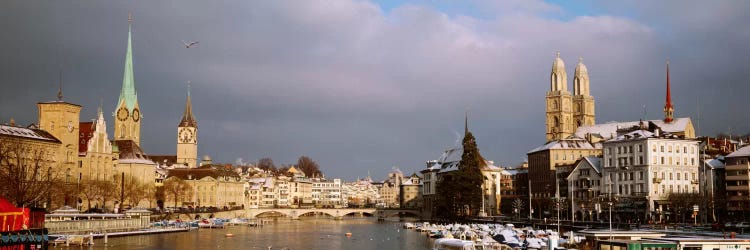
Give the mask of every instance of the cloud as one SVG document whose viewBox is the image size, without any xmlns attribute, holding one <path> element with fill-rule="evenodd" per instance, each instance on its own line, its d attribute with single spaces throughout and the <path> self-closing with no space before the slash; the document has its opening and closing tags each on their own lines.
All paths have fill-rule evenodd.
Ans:
<svg viewBox="0 0 750 250">
<path fill-rule="evenodd" d="M 130 8 L 134 13 L 133 27 L 136 86 L 144 115 L 142 143 L 147 152 L 158 154 L 174 153 L 175 129 L 182 113 L 187 81 L 193 82 L 192 100 L 199 125 L 199 152 L 211 155 L 215 161 L 232 162 L 239 158 L 251 160 L 269 156 L 279 163 L 293 163 L 301 155 L 308 155 L 320 163 L 327 176 L 357 177 L 371 170 L 374 177 L 383 176 L 395 164 L 407 174 L 422 169 L 424 161 L 434 159 L 455 141 L 454 131 L 462 131 L 464 111 L 469 110 L 470 124 L 484 156 L 504 165 L 517 164 L 529 149 L 544 143 L 544 96 L 549 86 L 549 71 L 556 50 L 561 52 L 571 79 L 578 56 L 583 57 L 591 75 L 591 90 L 597 102 L 597 121 L 636 120 L 642 116 L 642 105 L 647 105 L 650 118 L 659 118 L 664 94 L 664 59 L 672 59 L 673 92 L 679 117 L 694 114 L 696 96 L 702 96 L 704 133 L 716 133 L 732 126 L 735 131 L 748 131 L 747 114 L 741 114 L 741 94 L 749 89 L 740 83 L 749 78 L 741 63 L 749 52 L 742 47 L 750 38 L 748 31 L 728 29 L 747 21 L 747 13 L 722 4 L 704 7 L 697 19 L 709 24 L 699 25 L 687 18 L 702 8 L 683 7 L 681 16 L 667 11 L 666 3 L 645 9 L 640 5 L 597 5 L 601 13 L 560 19 L 569 14 L 564 7 L 540 1 L 472 1 L 466 14 L 453 4 L 414 1 L 385 10 L 370 1 L 337 0 L 320 2 L 297 1 L 180 2 L 91 3 L 84 9 L 59 1 L 50 6 L 26 2 L 11 2 L 7 16 L 0 17 L 0 28 L 15 35 L 0 37 L 4 48 L 0 63 L 0 120 L 13 115 L 18 121 L 35 122 L 34 103 L 55 97 L 58 63 L 64 59 L 66 100 L 85 105 L 82 120 L 92 118 L 101 97 L 106 111 L 113 109 L 120 87 L 127 26 L 125 19 Z M 180 40 L 199 40 L 200 46 L 186 50 Z M 734 95 L 731 105 L 724 95 Z"/>
</svg>

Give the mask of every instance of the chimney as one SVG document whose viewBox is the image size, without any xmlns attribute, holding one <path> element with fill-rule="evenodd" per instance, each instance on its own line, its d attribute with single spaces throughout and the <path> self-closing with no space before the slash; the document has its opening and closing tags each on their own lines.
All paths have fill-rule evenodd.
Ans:
<svg viewBox="0 0 750 250">
<path fill-rule="evenodd" d="M 656 137 L 660 137 L 660 129 L 658 128 L 657 127 L 654 131 L 654 133 Z"/>
</svg>

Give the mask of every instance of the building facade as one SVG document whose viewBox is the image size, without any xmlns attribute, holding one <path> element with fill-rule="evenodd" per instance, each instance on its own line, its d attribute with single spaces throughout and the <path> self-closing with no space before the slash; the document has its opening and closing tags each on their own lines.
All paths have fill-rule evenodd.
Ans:
<svg viewBox="0 0 750 250">
<path fill-rule="evenodd" d="M 414 173 L 405 180 L 400 186 L 400 207 L 407 209 L 420 209 L 422 206 L 421 202 L 422 192 L 422 183 L 420 177 Z"/>
<path fill-rule="evenodd" d="M 726 197 L 727 211 L 729 216 L 746 218 L 748 211 L 750 211 L 750 199 L 748 195 L 750 191 L 750 146 L 745 146 L 726 156 L 725 178 L 726 186 Z"/>
</svg>

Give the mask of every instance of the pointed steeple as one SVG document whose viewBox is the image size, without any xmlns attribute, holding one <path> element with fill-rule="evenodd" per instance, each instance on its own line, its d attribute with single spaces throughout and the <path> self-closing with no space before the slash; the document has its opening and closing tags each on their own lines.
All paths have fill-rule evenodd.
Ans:
<svg viewBox="0 0 750 250">
<path fill-rule="evenodd" d="M 465 113 L 465 130 L 464 137 L 469 133 L 468 124 L 468 109 Z"/>
<path fill-rule="evenodd" d="M 674 110 L 671 99 L 670 79 L 669 72 L 669 62 L 667 59 L 666 66 L 666 98 L 665 102 L 664 111 L 665 116 L 664 118 L 664 122 L 668 123 L 673 121 L 673 112 Z"/>
<path fill-rule="evenodd" d="M 179 125 L 179 127 L 197 127 L 197 123 L 194 117 L 192 112 L 192 108 L 190 90 L 190 86 L 188 85 L 187 97 L 185 106 L 185 110 L 183 116 Z"/>
<path fill-rule="evenodd" d="M 132 12 L 129 12 L 128 19 L 129 28 L 128 33 L 128 39 L 125 60 L 123 82 L 121 93 L 119 99 L 118 104 L 124 102 L 126 108 L 131 111 L 133 110 L 137 103 L 137 95 L 134 84 L 133 60 L 132 57 L 132 39 L 131 30 L 132 16 Z"/>
</svg>

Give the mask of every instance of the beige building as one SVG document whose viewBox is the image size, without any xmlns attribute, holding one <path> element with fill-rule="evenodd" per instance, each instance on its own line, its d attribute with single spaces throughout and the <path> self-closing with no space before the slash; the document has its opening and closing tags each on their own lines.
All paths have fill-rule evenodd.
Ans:
<svg viewBox="0 0 750 250">
<path fill-rule="evenodd" d="M 550 78 L 550 90 L 546 96 L 546 138 L 547 142 L 566 138 L 573 134 L 578 127 L 595 124 L 595 107 L 594 98 L 590 95 L 589 86 L 589 78 L 587 70 L 581 59 L 576 67 L 574 77 L 574 90 L 573 95 L 568 91 L 567 80 L 567 76 L 564 63 L 560 57 L 558 52 L 556 57 L 553 62 L 552 70 Z"/>
<path fill-rule="evenodd" d="M 422 207 L 422 184 L 421 179 L 415 172 L 405 180 L 400 186 L 400 207 L 407 209 L 418 209 Z"/>
<path fill-rule="evenodd" d="M 193 196 L 189 200 L 183 201 L 183 206 L 203 207 L 230 208 L 244 207 L 245 195 L 245 184 L 237 173 L 222 166 L 212 165 L 210 166 L 204 166 L 197 168 L 177 168 L 169 170 L 167 179 L 172 178 L 179 178 L 185 180 L 193 189 Z"/>
<path fill-rule="evenodd" d="M 395 168 L 390 172 L 389 171 L 388 177 L 382 184 L 379 188 L 379 192 L 384 206 L 388 208 L 396 208 L 400 207 L 401 203 L 400 198 L 400 187 L 403 181 L 404 177 L 402 172 L 399 169 Z"/>
<path fill-rule="evenodd" d="M 568 138 L 549 142 L 532 150 L 527 153 L 529 169 L 530 189 L 531 194 L 533 198 L 550 197 L 556 192 L 556 168 L 560 166 L 572 166 L 579 158 L 590 156 L 602 156 L 601 144 L 590 144 L 587 140 L 576 137 L 568 137 Z"/>
<path fill-rule="evenodd" d="M 72 175 L 75 180 L 80 180 L 83 175 L 82 169 L 83 163 L 79 161 L 78 153 L 79 151 L 79 127 L 81 106 L 79 105 L 62 101 L 62 92 L 58 94 L 58 101 L 44 102 L 38 103 L 39 128 L 46 131 L 61 142 L 57 157 L 60 168 Z"/>
<path fill-rule="evenodd" d="M 96 122 L 81 123 L 80 131 L 80 135 L 84 137 L 81 141 L 82 144 L 79 148 L 79 155 L 83 163 L 82 166 L 83 179 L 102 181 L 112 181 L 115 176 L 114 165 L 114 161 L 115 155 L 112 151 L 112 144 L 109 140 L 107 129 L 101 107 L 98 111 L 98 116 Z"/>
<path fill-rule="evenodd" d="M 49 172 L 51 178 L 65 178 L 71 175 L 63 171 L 58 167 L 59 151 L 62 147 L 62 143 L 56 138 L 46 131 L 33 127 L 33 125 L 28 128 L 18 127 L 11 121 L 10 125 L 4 125 L 0 124 L 0 161 L 0 171 L 6 170 L 8 165 L 38 166 L 40 168 L 30 167 L 26 170 L 31 173 L 36 169 L 45 172 Z M 0 191 L 0 195 L 10 199 L 14 198 L 13 194 L 5 193 L 10 190 L 5 188 Z M 44 206 L 48 207 L 53 204 L 43 204 L 47 201 L 40 200 L 35 202 L 36 206 Z M 76 183 L 72 177 L 65 180 L 71 183 Z M 30 173 L 26 179 L 34 178 Z M 12 183 L 4 183 L 8 185 Z"/>
</svg>

